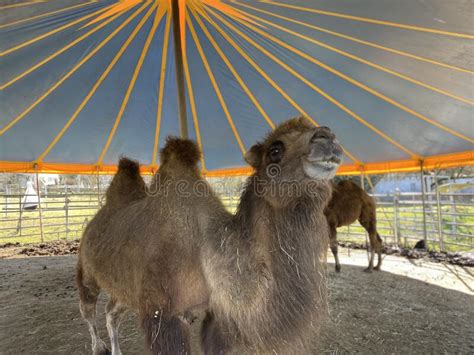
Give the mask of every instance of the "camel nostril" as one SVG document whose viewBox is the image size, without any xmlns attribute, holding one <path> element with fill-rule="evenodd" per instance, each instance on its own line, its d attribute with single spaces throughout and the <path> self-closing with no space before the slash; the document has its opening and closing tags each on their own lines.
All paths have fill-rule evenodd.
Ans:
<svg viewBox="0 0 474 355">
<path fill-rule="evenodd" d="M 342 155 L 343 153 L 342 145 L 341 147 L 340 145 L 336 140 L 333 144 L 333 148 L 334 154 L 338 155 Z"/>
<path fill-rule="evenodd" d="M 322 139 L 333 140 L 335 139 L 335 135 L 332 133 L 328 127 L 320 127 L 316 129 L 316 131 L 311 139 L 312 142 L 317 141 L 315 140 Z"/>
</svg>

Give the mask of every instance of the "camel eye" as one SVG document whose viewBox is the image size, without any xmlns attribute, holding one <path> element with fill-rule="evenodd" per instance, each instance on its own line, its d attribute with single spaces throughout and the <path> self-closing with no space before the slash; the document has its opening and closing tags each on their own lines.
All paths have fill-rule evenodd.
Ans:
<svg viewBox="0 0 474 355">
<path fill-rule="evenodd" d="M 269 158 L 272 163 L 277 163 L 282 159 L 284 151 L 284 146 L 282 142 L 280 141 L 275 141 L 271 146 L 268 154 Z"/>
</svg>

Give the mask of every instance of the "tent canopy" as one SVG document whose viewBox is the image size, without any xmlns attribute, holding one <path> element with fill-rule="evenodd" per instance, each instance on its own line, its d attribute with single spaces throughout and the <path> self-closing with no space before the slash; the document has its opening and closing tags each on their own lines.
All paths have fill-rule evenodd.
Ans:
<svg viewBox="0 0 474 355">
<path fill-rule="evenodd" d="M 345 150 L 345 163 L 340 169 L 340 174 L 378 173 L 420 170 L 420 164 L 427 168 L 473 165 L 474 41 L 472 1 L 414 0 L 384 1 L 377 0 L 259 1 L 179 0 L 179 23 L 189 137 L 197 141 L 203 152 L 202 169 L 208 175 L 249 174 L 250 169 L 243 160 L 243 154 L 272 128 L 291 117 L 305 115 L 315 124 L 332 127 Z M 159 163 L 159 151 L 168 135 L 179 135 L 179 127 L 171 0 L 136 0 L 108 1 L 99 0 L 3 1 L 0 6 L 0 172 L 33 171 L 71 173 L 114 172 L 119 156 L 125 155 L 140 161 L 145 172 L 155 171 Z"/>
</svg>

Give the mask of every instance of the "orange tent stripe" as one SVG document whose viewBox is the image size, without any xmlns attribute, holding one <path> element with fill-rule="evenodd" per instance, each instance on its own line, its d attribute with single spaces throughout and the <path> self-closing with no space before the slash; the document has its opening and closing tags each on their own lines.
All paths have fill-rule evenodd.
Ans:
<svg viewBox="0 0 474 355">
<path fill-rule="evenodd" d="M 368 163 L 361 165 L 344 165 L 338 170 L 338 175 L 357 175 L 363 172 L 366 174 L 376 174 L 402 172 L 415 172 L 420 170 L 420 161 L 414 160 L 402 160 L 398 161 Z M 117 170 L 117 165 L 103 165 L 98 168 L 97 165 L 89 164 L 40 163 L 38 165 L 38 172 L 43 173 L 82 174 L 114 174 Z M 433 156 L 425 158 L 423 162 L 423 166 L 425 170 L 431 169 L 452 168 L 462 166 L 474 166 L 474 150 L 465 152 Z M 35 173 L 35 169 L 34 162 L 22 162 L 0 161 L 0 173 Z M 249 167 L 238 167 L 206 171 L 205 175 L 209 177 L 217 177 L 249 175 L 254 171 Z M 144 174 L 151 174 L 156 170 L 156 166 L 150 165 L 142 165 L 140 171 Z"/>
</svg>

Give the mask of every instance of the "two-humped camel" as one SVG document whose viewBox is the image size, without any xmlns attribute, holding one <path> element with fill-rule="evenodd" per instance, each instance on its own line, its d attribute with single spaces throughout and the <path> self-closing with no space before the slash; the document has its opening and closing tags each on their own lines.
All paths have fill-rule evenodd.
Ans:
<svg viewBox="0 0 474 355">
<path fill-rule="evenodd" d="M 201 331 L 202 348 L 206 354 L 270 352 L 300 354 L 307 352 L 315 331 L 326 314 L 326 295 L 325 264 L 329 235 L 324 210 L 331 196 L 331 181 L 341 161 L 342 151 L 331 131 L 325 127 L 315 128 L 304 117 L 285 122 L 249 150 L 244 158 L 256 171 L 248 180 L 236 214 L 229 214 L 198 171 L 199 150 L 192 141 L 170 138 L 161 153 L 161 164 L 150 189 L 153 194 L 130 201 L 118 199 L 113 207 L 109 200 L 86 229 L 81 244 L 77 274 L 81 311 L 89 326 L 94 354 L 105 354 L 108 350 L 98 334 L 95 322 L 96 302 L 102 288 L 110 295 L 106 319 L 113 354 L 120 354 L 117 331 L 121 315 L 126 308 L 137 311 L 146 339 L 147 349 L 154 354 L 190 354 L 189 326 L 186 315 L 202 307 L 208 312 Z M 143 188 L 138 176 L 120 168 L 107 195 L 121 194 L 119 186 L 130 186 L 127 182 L 117 182 L 122 178 L 137 182 L 138 192 Z"/>
</svg>

